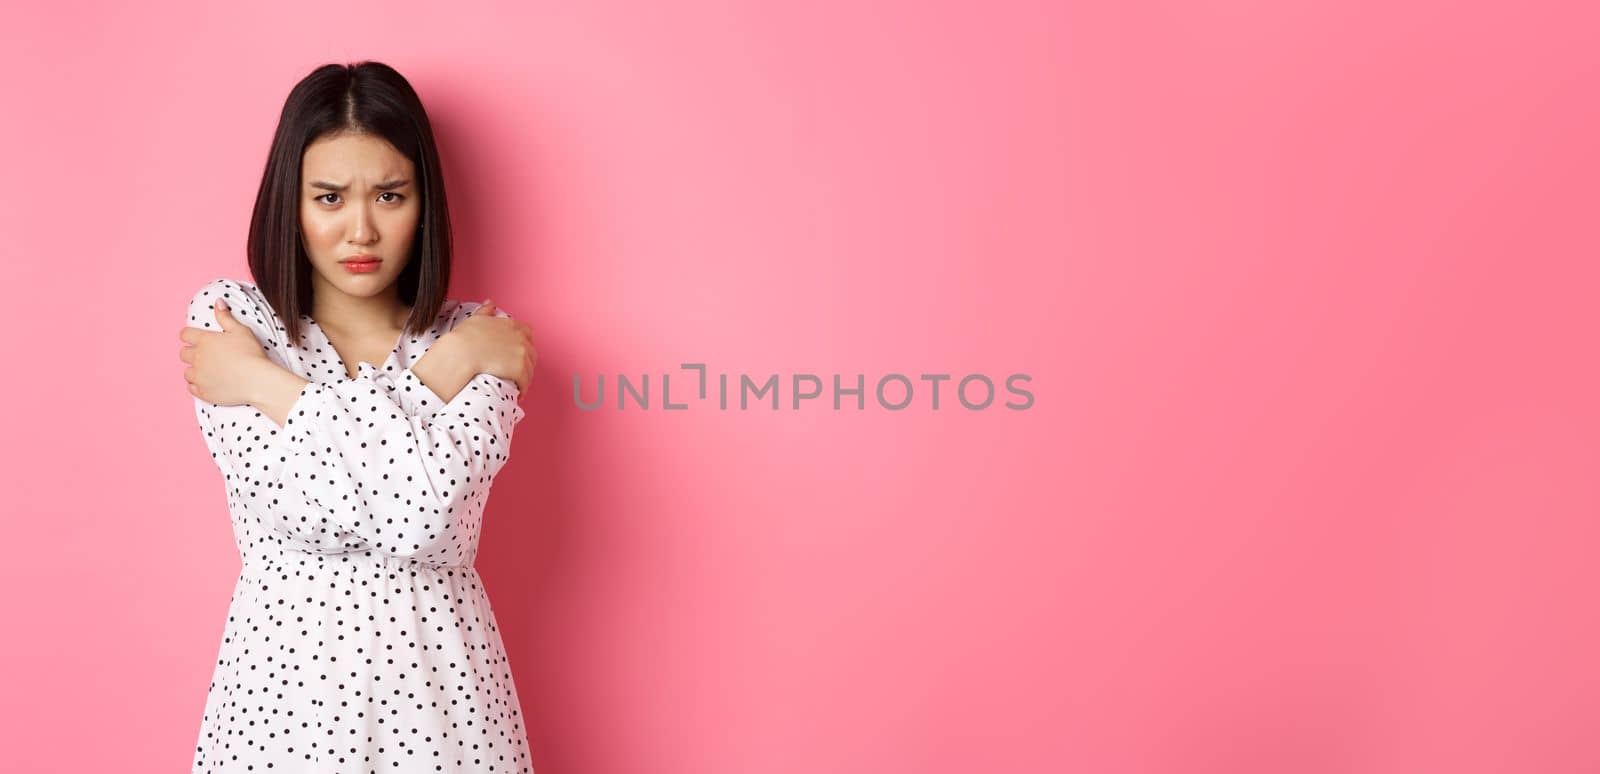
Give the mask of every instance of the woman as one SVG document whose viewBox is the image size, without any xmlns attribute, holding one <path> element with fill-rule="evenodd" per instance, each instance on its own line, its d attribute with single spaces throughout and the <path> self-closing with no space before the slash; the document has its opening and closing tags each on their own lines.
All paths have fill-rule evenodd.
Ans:
<svg viewBox="0 0 1600 774">
<path fill-rule="evenodd" d="M 284 106 L 255 206 L 247 248 L 253 283 L 217 278 L 191 299 L 180 355 L 206 444 L 223 476 L 241 564 L 193 758 L 193 771 L 365 771 L 532 772 L 520 704 L 493 612 L 473 564 L 491 480 L 507 460 L 513 429 L 525 413 L 517 403 L 537 361 L 528 328 L 491 305 L 445 299 L 451 264 L 450 228 L 439 159 L 424 108 L 406 80 L 386 65 L 368 62 L 354 66 L 324 65 L 295 86 Z"/>
</svg>

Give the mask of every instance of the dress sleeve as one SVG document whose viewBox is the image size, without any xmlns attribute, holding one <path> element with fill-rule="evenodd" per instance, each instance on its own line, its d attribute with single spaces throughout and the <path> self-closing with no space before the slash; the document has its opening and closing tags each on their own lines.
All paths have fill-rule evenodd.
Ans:
<svg viewBox="0 0 1600 774">
<path fill-rule="evenodd" d="M 513 428 L 524 415 L 515 383 L 481 373 L 448 402 L 441 401 L 417 381 L 430 405 L 417 404 L 420 410 L 412 414 L 387 394 L 386 375 L 376 375 L 330 383 L 308 382 L 296 398 L 281 429 L 253 406 L 216 406 L 197 399 L 197 414 L 216 463 L 242 492 L 247 507 L 256 507 L 286 527 L 348 547 L 352 537 L 385 554 L 422 558 L 441 553 L 465 539 L 460 528 L 465 513 L 486 499 L 492 478 L 508 460 Z M 217 324 L 204 288 L 190 304 L 191 324 L 215 329 Z M 311 524 L 304 511 L 310 508 L 332 525 Z M 236 307 L 235 316 L 243 322 L 250 313 Z"/>
</svg>

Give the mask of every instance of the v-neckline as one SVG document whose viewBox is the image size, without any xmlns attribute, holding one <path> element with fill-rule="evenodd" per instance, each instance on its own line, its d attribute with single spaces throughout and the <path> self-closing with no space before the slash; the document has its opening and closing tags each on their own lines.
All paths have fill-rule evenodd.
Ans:
<svg viewBox="0 0 1600 774">
<path fill-rule="evenodd" d="M 374 364 L 365 360 L 356 361 L 356 372 L 355 376 L 349 376 L 343 357 L 333 345 L 325 330 L 310 314 L 305 315 L 318 333 L 338 364 L 339 372 L 342 376 L 343 381 L 354 381 L 362 375 L 362 366 L 365 365 L 375 371 L 386 367 L 397 358 L 410 332 L 408 327 L 403 326 L 397 339 L 382 363 Z"/>
</svg>

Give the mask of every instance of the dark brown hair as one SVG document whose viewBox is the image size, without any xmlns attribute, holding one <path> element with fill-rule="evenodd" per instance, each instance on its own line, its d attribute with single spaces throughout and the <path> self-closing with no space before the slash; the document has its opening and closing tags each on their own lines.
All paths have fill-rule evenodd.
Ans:
<svg viewBox="0 0 1600 774">
<path fill-rule="evenodd" d="M 413 308 L 404 328 L 413 335 L 421 333 L 436 319 L 448 290 L 452 254 L 450 225 L 442 170 L 430 124 L 418 95 L 395 69 L 378 62 L 366 61 L 351 65 L 321 65 L 293 87 L 284 104 L 258 192 L 247 238 L 247 256 L 253 280 L 286 326 L 286 336 L 293 345 L 301 342 L 302 320 L 312 307 L 312 268 L 299 234 L 302 159 L 307 147 L 321 137 L 342 132 L 356 132 L 381 137 L 412 161 L 419 179 L 422 213 L 411 256 L 397 279 L 400 300 Z"/>
</svg>

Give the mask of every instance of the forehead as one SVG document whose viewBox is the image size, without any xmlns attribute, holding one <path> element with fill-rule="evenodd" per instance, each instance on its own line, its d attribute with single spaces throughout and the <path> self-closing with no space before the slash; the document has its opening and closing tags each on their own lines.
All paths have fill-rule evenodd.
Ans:
<svg viewBox="0 0 1600 774">
<path fill-rule="evenodd" d="M 302 159 L 302 181 L 320 179 L 345 184 L 370 184 L 392 179 L 408 177 L 414 172 L 412 162 L 384 139 L 373 135 L 346 133 L 317 139 L 307 147 Z"/>
</svg>

